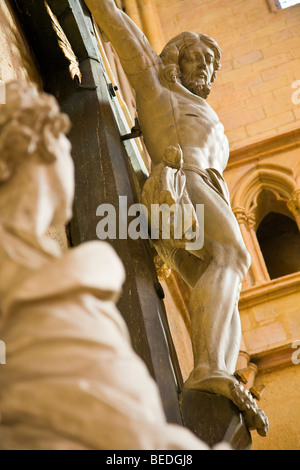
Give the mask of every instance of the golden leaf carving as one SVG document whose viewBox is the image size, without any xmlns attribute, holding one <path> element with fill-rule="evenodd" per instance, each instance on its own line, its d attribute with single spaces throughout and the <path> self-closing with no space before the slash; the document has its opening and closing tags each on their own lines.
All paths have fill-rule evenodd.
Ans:
<svg viewBox="0 0 300 470">
<path fill-rule="evenodd" d="M 69 70 L 73 81 L 76 77 L 78 80 L 81 84 L 82 76 L 78 60 L 66 35 L 65 34 L 56 16 L 54 15 L 47 2 L 45 1 L 44 3 L 46 7 L 48 13 L 52 21 L 53 28 L 58 38 L 58 43 L 64 54 L 70 63 Z"/>
</svg>

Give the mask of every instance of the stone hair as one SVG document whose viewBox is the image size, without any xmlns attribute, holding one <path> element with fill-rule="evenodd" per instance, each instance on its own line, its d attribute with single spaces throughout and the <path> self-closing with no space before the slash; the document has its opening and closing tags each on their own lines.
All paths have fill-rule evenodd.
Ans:
<svg viewBox="0 0 300 470">
<path fill-rule="evenodd" d="M 50 163 L 56 161 L 55 146 L 55 141 L 61 133 L 67 133 L 70 128 L 70 122 L 68 116 L 61 113 L 58 104 L 53 96 L 39 92 L 36 86 L 25 82 L 11 82 L 6 85 L 6 104 L 0 106 L 0 184 L 8 181 L 14 173 L 16 167 L 21 164 L 27 158 L 32 155 L 37 155 L 46 163 Z"/>
<path fill-rule="evenodd" d="M 212 77 L 212 83 L 215 81 L 217 72 L 221 67 L 221 61 L 222 51 L 215 40 L 203 34 L 198 34 L 191 32 L 184 32 L 172 39 L 164 48 L 160 56 L 165 66 L 165 76 L 170 81 L 175 81 L 181 76 L 180 67 L 180 61 L 184 53 L 187 48 L 200 42 L 202 42 L 213 50 L 215 56 L 214 67 L 214 73 Z"/>
</svg>

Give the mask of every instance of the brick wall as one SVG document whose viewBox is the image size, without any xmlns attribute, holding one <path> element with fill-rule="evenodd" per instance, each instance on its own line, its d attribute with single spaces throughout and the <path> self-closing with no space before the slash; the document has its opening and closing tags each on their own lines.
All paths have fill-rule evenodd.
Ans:
<svg viewBox="0 0 300 470">
<path fill-rule="evenodd" d="M 35 82 L 41 86 L 40 78 L 35 64 L 20 28 L 19 24 L 13 13 L 8 0 L 2 0 L 0 6 L 0 48 L 1 52 L 0 57 L 0 79 L 7 82 L 8 81 L 16 79 Z"/>
<path fill-rule="evenodd" d="M 300 128 L 300 106 L 292 103 L 292 94 L 296 91 L 292 89 L 292 82 L 300 79 L 300 5 L 274 13 L 270 12 L 266 0 L 156 0 L 166 41 L 182 31 L 187 30 L 204 33 L 215 38 L 223 50 L 223 65 L 208 101 L 217 112 L 224 125 L 232 149 L 237 149 L 249 144 L 269 138 L 276 135 Z"/>
</svg>

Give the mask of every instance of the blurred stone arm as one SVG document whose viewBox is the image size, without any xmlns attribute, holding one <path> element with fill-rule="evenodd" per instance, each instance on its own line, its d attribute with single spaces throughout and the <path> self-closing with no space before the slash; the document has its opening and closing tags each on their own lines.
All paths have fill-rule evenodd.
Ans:
<svg viewBox="0 0 300 470">
<path fill-rule="evenodd" d="M 2 299 L 2 322 L 1 335 L 7 344 L 8 362 L 0 377 L 1 392 L 0 409 L 2 417 L 0 428 L 1 439 L 0 450 L 129 450 L 142 449 L 146 450 L 205 449 L 204 445 L 186 429 L 167 424 L 156 384 L 151 378 L 144 364 L 133 351 L 126 325 L 115 305 L 120 293 L 125 276 L 124 269 L 113 249 L 105 243 L 92 242 L 70 251 L 61 258 L 48 262 L 35 273 L 23 272 L 23 282 L 16 288 L 12 287 Z M 21 241 L 16 242 L 15 237 L 0 230 L 1 238 L 6 244 L 7 249 L 26 252 L 29 248 Z M 3 252 L 6 266 L 10 264 Z"/>
</svg>

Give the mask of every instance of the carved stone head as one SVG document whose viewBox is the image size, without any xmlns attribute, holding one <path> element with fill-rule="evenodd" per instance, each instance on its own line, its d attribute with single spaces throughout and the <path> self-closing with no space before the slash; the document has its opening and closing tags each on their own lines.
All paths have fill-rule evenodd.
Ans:
<svg viewBox="0 0 300 470">
<path fill-rule="evenodd" d="M 40 210 L 44 212 L 42 226 L 51 223 L 65 223 L 71 216 L 74 193 L 74 168 L 71 156 L 71 145 L 65 134 L 70 128 L 70 122 L 68 116 L 61 113 L 57 101 L 53 96 L 39 92 L 36 86 L 20 81 L 16 81 L 6 84 L 6 104 L 0 106 L 0 218 L 7 219 L 8 203 L 12 219 L 14 214 L 21 220 L 32 209 L 31 218 L 36 220 L 37 214 L 32 212 Z"/>
<path fill-rule="evenodd" d="M 169 81 L 178 81 L 190 91 L 195 94 L 205 99 L 207 98 L 211 90 L 212 83 L 215 81 L 217 72 L 221 67 L 221 58 L 222 52 L 215 40 L 203 34 L 198 34 L 191 32 L 184 32 L 173 39 L 167 44 L 161 54 L 162 61 L 165 66 L 165 75 Z"/>
</svg>

